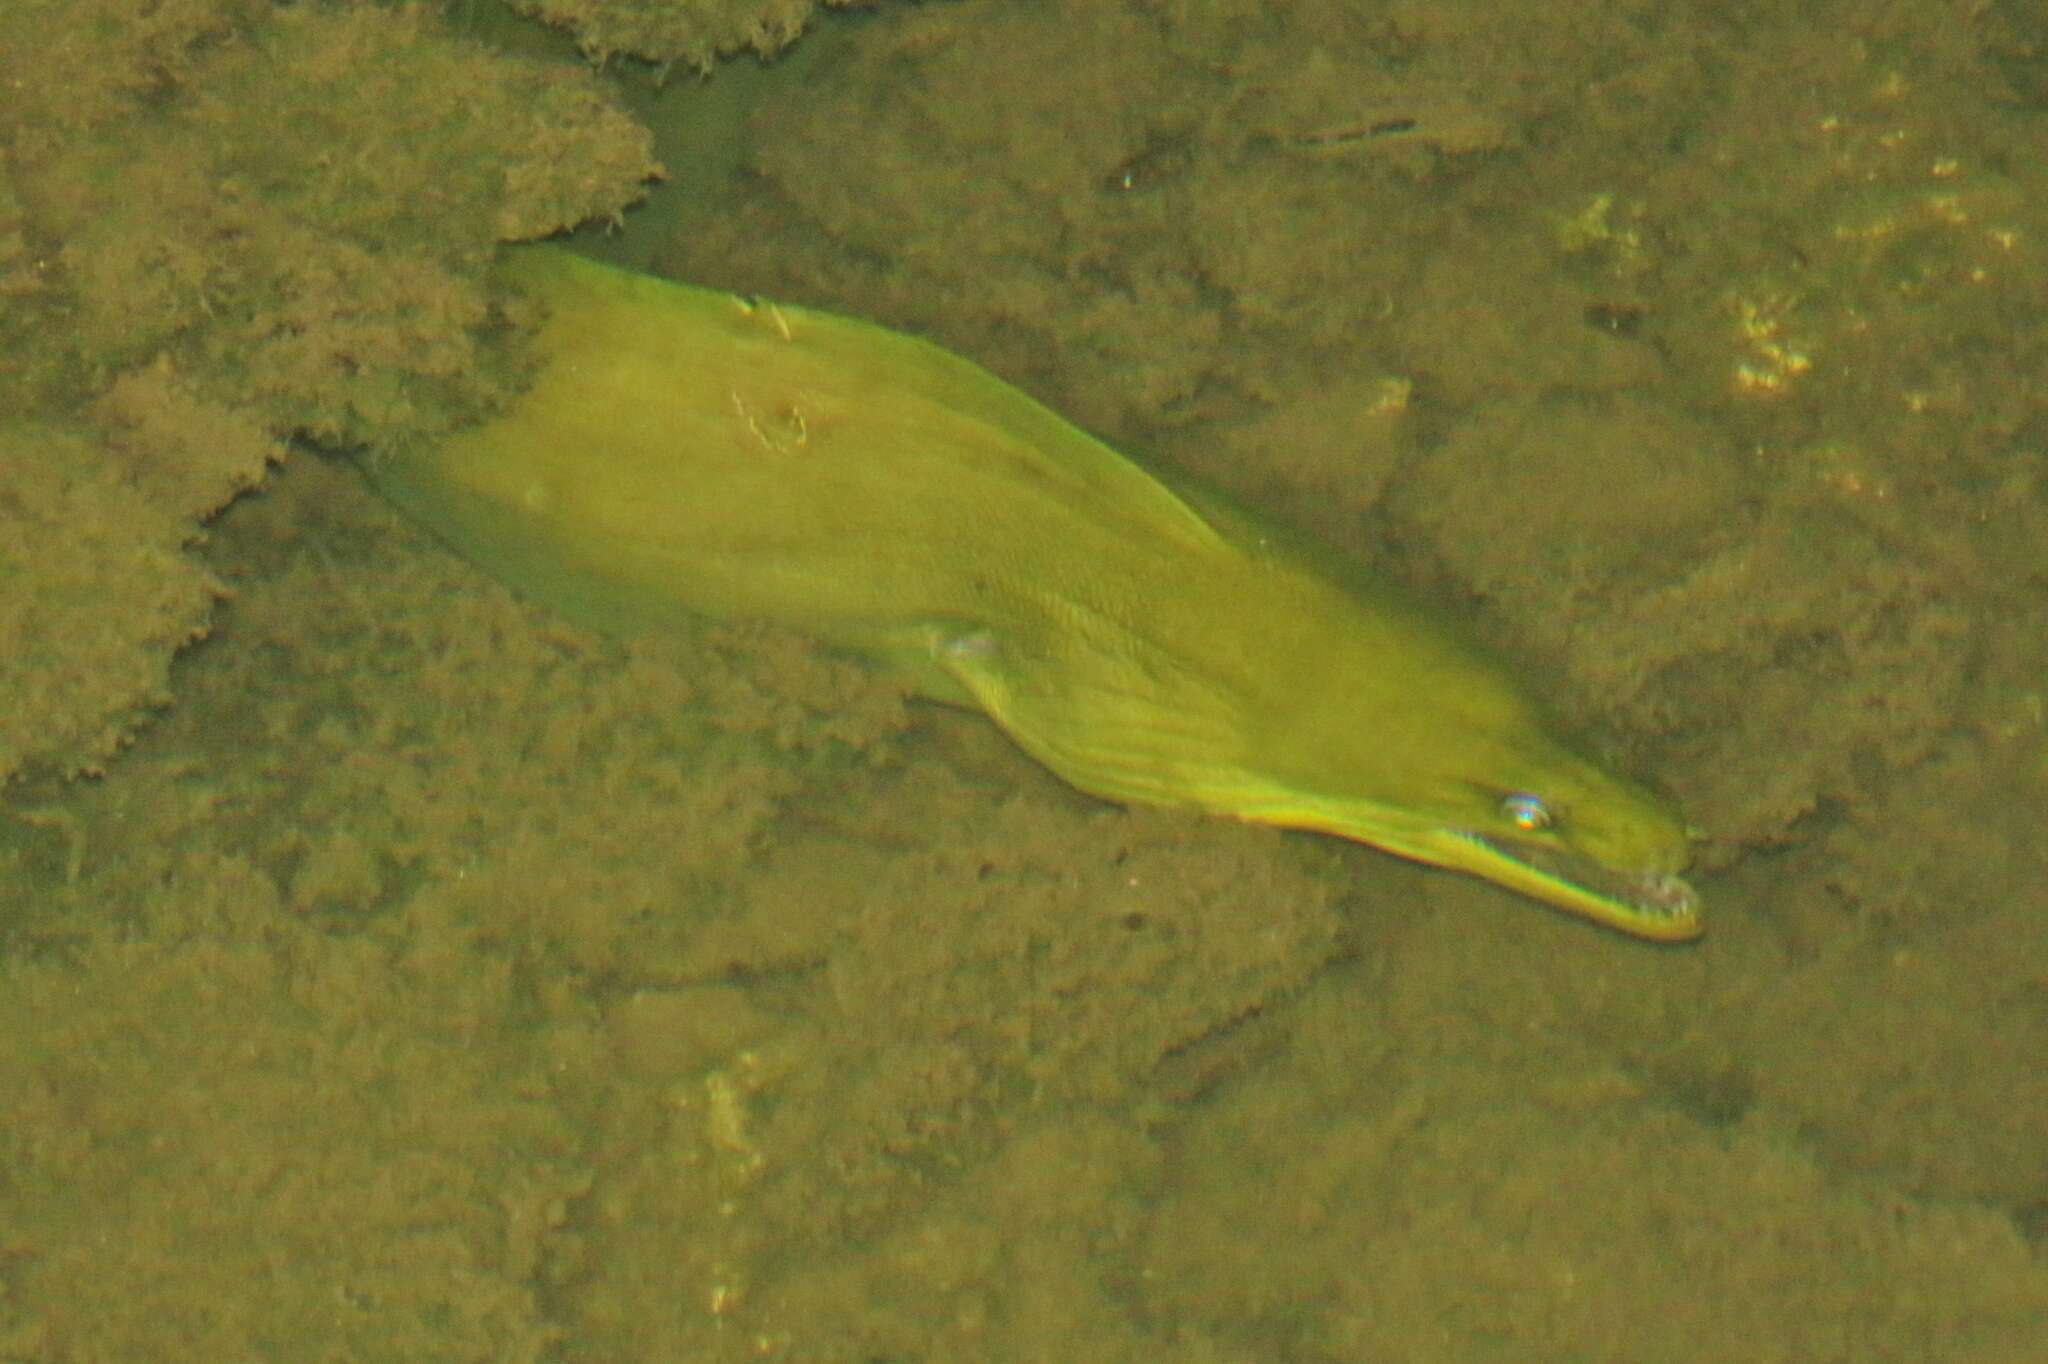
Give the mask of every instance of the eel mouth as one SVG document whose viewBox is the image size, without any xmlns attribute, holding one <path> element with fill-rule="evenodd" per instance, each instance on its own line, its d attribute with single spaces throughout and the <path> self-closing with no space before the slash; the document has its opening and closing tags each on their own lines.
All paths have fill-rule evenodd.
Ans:
<svg viewBox="0 0 2048 1364">
<path fill-rule="evenodd" d="M 1572 852 L 1460 830 L 1455 833 L 1475 854 L 1467 869 L 1558 907 L 1634 936 L 1660 941 L 1687 941 L 1703 932 L 1699 894 L 1673 870 L 1613 868 Z"/>
<path fill-rule="evenodd" d="M 1678 873 L 1684 864 L 1683 847 L 1671 859 L 1638 866 L 1615 867 L 1569 849 L 1438 823 L 1389 807 L 1304 801 L 1291 794 L 1265 801 L 1208 802 L 1209 808 L 1252 822 L 1330 834 L 1429 865 L 1477 877 L 1621 933 L 1645 940 L 1674 943 L 1697 939 L 1704 930 L 1699 895 Z"/>
</svg>

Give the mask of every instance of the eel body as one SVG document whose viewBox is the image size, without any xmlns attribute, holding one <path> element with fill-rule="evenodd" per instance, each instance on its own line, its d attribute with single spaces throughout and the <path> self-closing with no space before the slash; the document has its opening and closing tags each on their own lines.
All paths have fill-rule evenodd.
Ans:
<svg viewBox="0 0 2048 1364">
<path fill-rule="evenodd" d="M 606 629 L 650 629 L 683 615 L 772 619 L 901 669 L 924 696 L 981 709 L 1025 751 L 1080 790 L 1115 801 L 1193 807 L 1254 822 L 1322 831 L 1491 881 L 1630 934 L 1675 941 L 1699 934 L 1699 901 L 1680 875 L 1689 854 L 1686 826 L 1662 799 L 1571 749 L 1506 670 L 1396 594 L 1361 584 L 1231 509 L 1191 500 L 978 366 L 927 343 L 868 323 L 630 274 L 548 246 L 512 250 L 503 266 L 534 321 L 531 384 L 499 415 L 431 448 L 373 460 L 372 481 L 458 550 L 527 594 Z"/>
</svg>

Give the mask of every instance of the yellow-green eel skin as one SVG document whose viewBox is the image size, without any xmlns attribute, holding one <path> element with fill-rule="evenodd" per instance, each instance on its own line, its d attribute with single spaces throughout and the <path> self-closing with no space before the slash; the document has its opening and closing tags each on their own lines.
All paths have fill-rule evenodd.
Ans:
<svg viewBox="0 0 2048 1364">
<path fill-rule="evenodd" d="M 1674 942 L 1700 933 L 1699 899 L 1680 876 L 1690 853 L 1687 827 L 1667 802 L 1573 750 L 1505 668 L 1406 601 L 1215 501 L 1182 494 L 980 367 L 928 343 L 860 321 L 663 281 L 544 246 L 508 250 L 501 266 L 532 325 L 530 385 L 497 416 L 428 449 L 370 460 L 372 481 L 460 552 L 530 596 L 612 631 L 655 629 L 688 615 L 779 621 L 897 668 L 923 696 L 981 709 L 1028 754 L 1082 791 L 1117 802 L 1195 808 L 1258 823 L 1325 832 L 1485 879 L 1631 935 Z"/>
</svg>

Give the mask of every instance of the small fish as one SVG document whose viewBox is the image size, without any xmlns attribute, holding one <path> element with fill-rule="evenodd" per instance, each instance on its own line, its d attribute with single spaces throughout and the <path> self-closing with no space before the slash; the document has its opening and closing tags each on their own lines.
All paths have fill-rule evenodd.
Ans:
<svg viewBox="0 0 2048 1364">
<path fill-rule="evenodd" d="M 548 246 L 511 249 L 502 269 L 543 315 L 530 340 L 531 385 L 496 417 L 427 449 L 371 460 L 370 478 L 429 529 L 516 588 L 600 628 L 629 632 L 701 615 L 777 621 L 899 669 L 923 696 L 984 711 L 1019 747 L 1080 790 L 1117 802 L 1199 809 L 1263 824 L 1320 831 L 1486 879 L 1626 933 L 1671 942 L 1700 934 L 1699 899 L 1680 876 L 1691 851 L 1684 821 L 1659 797 L 1573 750 L 1506 669 L 1395 592 L 1363 581 L 1327 555 L 1216 500 L 1182 494 L 985 370 L 936 346 L 868 323 L 636 275 Z"/>
</svg>

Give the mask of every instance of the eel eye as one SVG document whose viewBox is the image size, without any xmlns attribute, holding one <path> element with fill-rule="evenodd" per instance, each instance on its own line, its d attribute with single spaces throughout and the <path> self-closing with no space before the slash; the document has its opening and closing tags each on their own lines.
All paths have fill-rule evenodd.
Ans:
<svg viewBox="0 0 2048 1364">
<path fill-rule="evenodd" d="M 1549 828 L 1553 822 L 1553 816 L 1548 806 L 1538 797 L 1532 794 L 1516 792 L 1504 796 L 1501 801 L 1501 813 L 1519 829 L 1532 832 Z"/>
</svg>

